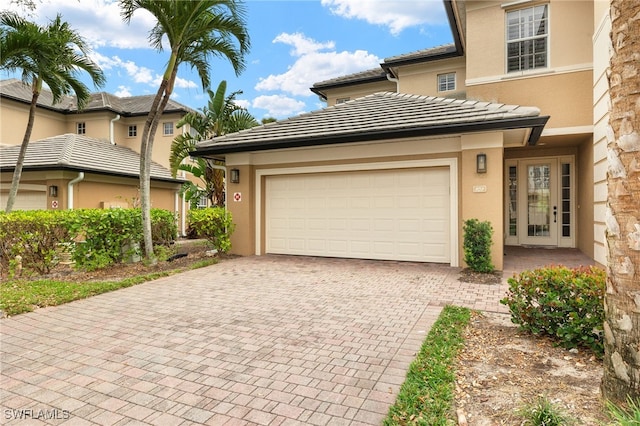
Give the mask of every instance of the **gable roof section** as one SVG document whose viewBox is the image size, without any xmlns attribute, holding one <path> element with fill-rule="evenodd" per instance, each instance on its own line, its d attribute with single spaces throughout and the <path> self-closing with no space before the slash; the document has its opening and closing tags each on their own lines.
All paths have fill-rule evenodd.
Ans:
<svg viewBox="0 0 640 426">
<path fill-rule="evenodd" d="M 395 77 L 392 67 L 411 64 L 445 59 L 460 56 L 457 48 L 455 44 L 447 44 L 439 46 L 420 50 L 387 58 L 380 64 L 380 68 L 373 69 L 346 75 L 315 83 L 310 90 L 320 96 L 326 97 L 324 90 L 359 84 L 378 82 L 387 80 L 387 75 L 390 74 Z"/>
<path fill-rule="evenodd" d="M 128 177 L 139 177 L 140 158 L 139 154 L 130 149 L 96 139 L 74 134 L 65 134 L 31 142 L 28 146 L 23 171 L 62 169 Z M 0 149 L 0 171 L 14 171 L 17 160 L 20 146 L 5 146 Z M 169 170 L 157 163 L 151 162 L 151 179 L 176 183 L 183 183 L 183 179 L 174 179 Z"/>
<path fill-rule="evenodd" d="M 192 156 L 213 156 L 222 154 L 321 145 L 413 137 L 452 134 L 502 129 L 531 128 L 529 144 L 535 144 L 549 116 L 541 116 L 538 108 L 414 95 L 381 92 L 284 120 L 264 125 L 199 143 Z"/>
<path fill-rule="evenodd" d="M 82 112 L 103 111 L 109 111 L 126 116 L 146 115 L 149 111 L 155 95 L 147 95 L 127 97 L 120 97 L 104 92 L 92 93 L 88 102 Z M 0 80 L 0 97 L 10 99 L 27 104 L 31 103 L 32 93 L 31 87 L 16 79 Z M 66 114 L 78 112 L 76 96 L 65 96 L 57 103 L 53 105 L 53 96 L 49 90 L 43 89 L 37 101 L 39 107 Z M 167 104 L 164 113 L 179 112 L 189 112 L 194 110 L 170 99 Z"/>
</svg>

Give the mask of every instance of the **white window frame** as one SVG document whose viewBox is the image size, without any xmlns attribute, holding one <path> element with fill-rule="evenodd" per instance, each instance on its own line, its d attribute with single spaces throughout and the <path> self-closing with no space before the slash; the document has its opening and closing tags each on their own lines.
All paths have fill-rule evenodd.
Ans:
<svg viewBox="0 0 640 426">
<path fill-rule="evenodd" d="M 522 8 L 514 9 L 506 11 L 505 16 L 505 69 L 508 74 L 531 71 L 536 71 L 542 69 L 548 69 L 550 65 L 550 10 L 549 3 L 545 3 Z M 520 14 L 524 11 L 529 10 L 533 11 L 534 21 L 531 25 L 535 24 L 535 13 L 538 8 L 546 8 L 546 19 L 545 33 L 542 35 L 537 35 L 523 36 L 519 33 L 519 37 L 510 39 L 509 30 L 509 16 L 516 13 Z M 509 70 L 509 45 L 515 43 L 521 43 L 545 39 L 544 65 L 535 66 L 535 52 L 533 55 L 533 63 L 528 68 L 523 68 L 519 62 L 517 69 Z M 520 22 L 518 24 L 520 32 L 527 23 Z M 519 59 L 527 55 L 518 55 Z"/>
<path fill-rule="evenodd" d="M 76 133 L 80 135 L 85 135 L 86 133 L 86 122 L 77 122 L 76 125 Z"/>
<path fill-rule="evenodd" d="M 456 72 L 451 72 L 447 73 L 437 74 L 437 86 L 438 92 L 443 92 L 452 91 L 456 90 Z"/>
<path fill-rule="evenodd" d="M 349 101 L 351 99 L 348 97 L 345 97 L 341 98 L 337 98 L 336 101 L 336 105 L 345 103 Z"/>
<path fill-rule="evenodd" d="M 163 135 L 166 136 L 172 136 L 174 133 L 174 129 L 173 122 L 164 122 L 163 125 Z"/>
<path fill-rule="evenodd" d="M 129 125 L 128 128 L 128 137 L 133 138 L 133 137 L 137 137 L 137 125 Z"/>
</svg>

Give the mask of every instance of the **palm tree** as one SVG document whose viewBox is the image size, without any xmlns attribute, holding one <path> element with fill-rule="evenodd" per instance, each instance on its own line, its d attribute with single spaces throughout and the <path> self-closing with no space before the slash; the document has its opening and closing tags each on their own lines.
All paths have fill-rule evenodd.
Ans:
<svg viewBox="0 0 640 426">
<path fill-rule="evenodd" d="M 177 136 L 172 143 L 170 158 L 170 166 L 173 176 L 177 176 L 177 170 L 188 171 L 201 180 L 203 187 L 199 187 L 191 182 L 187 182 L 183 188 L 183 194 L 192 204 L 202 196 L 206 196 L 213 205 L 221 206 L 224 201 L 224 176 L 222 171 L 211 166 L 208 160 L 197 158 L 187 163 L 183 162 L 195 148 L 198 142 L 253 127 L 259 124 L 253 116 L 245 109 L 235 104 L 235 97 L 243 91 L 232 92 L 229 96 L 225 96 L 227 82 L 222 80 L 215 93 L 208 89 L 209 98 L 207 106 L 200 109 L 201 113 L 195 112 L 188 113 L 177 124 L 177 128 L 188 124 L 195 134 L 187 133 Z M 218 166 L 224 163 L 216 162 Z"/>
<path fill-rule="evenodd" d="M 154 138 L 161 116 L 172 93 L 178 69 L 181 64 L 189 65 L 198 73 L 203 89 L 208 89 L 210 85 L 211 57 L 227 58 L 238 75 L 244 68 L 244 56 L 248 51 L 250 44 L 249 37 L 245 22 L 245 11 L 240 2 L 235 0 L 201 0 L 179 1 L 155 0 L 120 0 L 123 20 L 129 24 L 136 10 L 145 10 L 152 14 L 156 20 L 156 25 L 150 30 L 149 39 L 152 46 L 159 51 L 163 50 L 162 42 L 165 36 L 169 43 L 170 53 L 165 71 L 146 120 L 141 137 L 140 188 L 145 254 L 149 261 L 155 262 L 151 232 L 150 201 L 150 175 L 151 157 Z"/>
<path fill-rule="evenodd" d="M 640 33 L 637 20 L 640 15 L 640 1 L 612 0 L 610 4 L 612 53 L 610 61 L 609 88 L 611 103 L 609 123 L 614 135 L 608 144 L 609 169 L 607 174 L 608 202 L 607 238 L 608 246 L 607 290 L 605 294 L 605 344 L 604 373 L 601 387 L 604 398 L 615 403 L 626 403 L 630 397 L 634 401 L 640 400 L 640 219 L 637 214 L 640 209 L 640 181 L 638 172 L 640 163 L 640 115 L 637 110 L 640 103 L 640 77 L 637 54 L 640 43 Z"/>
<path fill-rule="evenodd" d="M 105 83 L 104 75 L 100 68 L 87 57 L 88 48 L 83 38 L 77 33 L 58 15 L 45 28 L 26 20 L 11 12 L 0 12 L 0 68 L 12 72 L 21 71 L 23 82 L 31 86 L 32 92 L 28 121 L 13 176 L 5 212 L 11 212 L 16 198 L 27 149 L 33 128 L 37 101 L 44 83 L 48 86 L 53 96 L 53 104 L 59 102 L 63 96 L 73 92 L 76 96 L 78 109 L 82 109 L 91 96 L 87 86 L 79 79 L 81 71 L 86 71 L 97 88 Z"/>
</svg>

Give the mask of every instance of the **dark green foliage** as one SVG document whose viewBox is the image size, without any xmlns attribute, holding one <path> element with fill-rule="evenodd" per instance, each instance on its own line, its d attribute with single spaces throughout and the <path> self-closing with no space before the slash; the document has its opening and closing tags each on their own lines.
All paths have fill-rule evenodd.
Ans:
<svg viewBox="0 0 640 426">
<path fill-rule="evenodd" d="M 218 252 L 225 253 L 229 251 L 231 247 L 230 236 L 234 230 L 235 226 L 232 222 L 231 214 L 226 209 L 219 207 L 190 210 L 188 216 L 188 220 L 191 231 L 197 238 L 206 238 Z"/>
<path fill-rule="evenodd" d="M 96 269 L 110 265 L 140 254 L 142 236 L 141 213 L 139 209 L 79 209 L 77 210 L 60 210 L 16 211 L 9 214 L 0 214 L 0 265 L 3 271 L 9 271 L 16 268 L 16 255 L 22 256 L 22 266 L 24 272 L 34 271 L 40 274 L 47 274 L 59 261 L 63 251 L 68 250 L 77 267 L 85 269 Z M 154 240 L 161 244 L 170 244 L 175 238 L 177 231 L 174 214 L 164 210 L 152 209 L 152 227 L 154 234 Z"/>
<path fill-rule="evenodd" d="M 463 228 L 464 236 L 463 249 L 464 247 L 464 260 L 470 269 L 477 272 L 488 273 L 493 272 L 494 268 L 491 259 L 491 250 L 493 229 L 490 223 L 486 221 L 481 222 L 477 219 L 470 219 L 465 221 Z"/>
<path fill-rule="evenodd" d="M 15 259 L 18 255 L 22 257 L 22 266 L 25 271 L 34 271 L 40 274 L 46 274 L 56 265 L 61 248 L 60 243 L 70 241 L 71 237 L 68 227 L 67 216 L 56 211 L 39 210 L 37 211 L 16 211 L 10 214 L 0 214 L 0 266 L 3 271 L 8 271 L 11 265 L 15 269 Z"/>
<path fill-rule="evenodd" d="M 565 348 L 588 347 L 601 357 L 603 353 L 603 331 L 604 315 L 605 271 L 596 267 L 569 268 L 561 266 L 554 266 L 523 272 L 519 275 L 508 280 L 509 288 L 507 296 L 500 301 L 509 307 L 512 321 L 523 329 L 536 334 L 549 335 Z"/>
</svg>

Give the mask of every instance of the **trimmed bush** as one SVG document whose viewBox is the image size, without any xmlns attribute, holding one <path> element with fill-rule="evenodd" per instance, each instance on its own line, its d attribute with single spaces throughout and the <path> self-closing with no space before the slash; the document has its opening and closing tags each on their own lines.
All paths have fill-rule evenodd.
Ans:
<svg viewBox="0 0 640 426">
<path fill-rule="evenodd" d="M 470 219 L 465 221 L 463 228 L 464 236 L 463 246 L 464 250 L 464 260 L 470 269 L 476 272 L 489 273 L 493 272 L 494 268 L 491 258 L 491 250 L 493 229 L 489 221 L 480 222 L 478 219 Z"/>
<path fill-rule="evenodd" d="M 604 317 L 605 271 L 596 267 L 569 268 L 562 266 L 553 266 L 523 272 L 508 280 L 509 288 L 507 296 L 499 302 L 509 307 L 512 322 L 519 325 L 521 329 L 537 334 L 542 334 L 550 336 L 565 348 L 586 347 L 601 357 L 603 353 L 603 329 Z"/>
<path fill-rule="evenodd" d="M 101 268 L 140 255 L 142 244 L 142 230 L 141 211 L 137 209 L 80 209 L 76 210 L 60 210 L 16 211 L 9 214 L 0 214 L 0 265 L 3 271 L 11 272 L 17 268 L 16 256 L 21 255 L 23 270 L 46 274 L 56 265 L 63 248 L 68 248 L 77 267 L 89 270 Z M 158 244 L 168 245 L 174 240 L 177 233 L 174 213 L 159 209 L 151 209 L 153 239 Z"/>
<path fill-rule="evenodd" d="M 235 226 L 232 222 L 231 214 L 226 209 L 218 207 L 190 210 L 188 214 L 188 223 L 193 235 L 197 238 L 206 238 L 218 252 L 225 253 L 229 251 L 231 247 L 230 236 L 235 228 Z"/>
<path fill-rule="evenodd" d="M 15 260 L 16 256 L 22 256 L 22 267 L 24 271 L 34 271 L 40 274 L 47 274 L 57 263 L 60 250 L 60 244 L 71 240 L 71 235 L 68 226 L 69 215 L 56 211 L 38 210 L 36 211 L 15 211 L 8 214 L 0 213 L 0 265 L 3 271 L 16 272 L 9 270 L 17 267 Z"/>
</svg>

